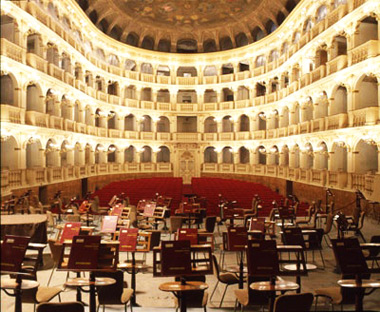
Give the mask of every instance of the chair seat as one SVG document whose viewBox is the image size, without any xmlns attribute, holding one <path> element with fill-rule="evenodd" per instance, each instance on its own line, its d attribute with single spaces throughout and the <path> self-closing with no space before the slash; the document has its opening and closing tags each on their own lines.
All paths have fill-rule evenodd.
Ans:
<svg viewBox="0 0 380 312">
<path fill-rule="evenodd" d="M 230 285 L 239 283 L 239 279 L 238 278 L 235 274 L 231 273 L 221 273 L 219 277 L 220 282 L 225 283 Z"/>
<path fill-rule="evenodd" d="M 342 300 L 341 289 L 340 287 L 325 287 L 327 288 L 316 289 L 315 292 L 317 296 L 326 296 L 332 299 L 332 303 L 335 304 L 340 304 Z"/>
<path fill-rule="evenodd" d="M 133 294 L 133 289 L 126 288 L 125 290 L 124 288 L 121 298 L 121 303 L 124 304 L 128 302 Z"/>
<path fill-rule="evenodd" d="M 49 301 L 54 297 L 59 294 L 62 290 L 62 288 L 60 287 L 48 287 L 40 286 L 38 289 L 36 296 L 37 301 L 40 302 L 45 302 Z"/>
<path fill-rule="evenodd" d="M 235 289 L 235 294 L 236 298 L 241 305 L 246 306 L 247 306 L 249 302 L 249 298 L 248 291 L 247 289 L 237 289 L 236 291 Z"/>
</svg>

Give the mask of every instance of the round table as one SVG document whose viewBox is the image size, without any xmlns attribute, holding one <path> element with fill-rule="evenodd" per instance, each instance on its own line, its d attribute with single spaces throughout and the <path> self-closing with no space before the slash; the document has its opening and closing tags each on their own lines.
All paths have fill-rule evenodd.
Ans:
<svg viewBox="0 0 380 312">
<path fill-rule="evenodd" d="M 191 291 L 196 291 L 205 290 L 209 287 L 206 283 L 197 281 L 187 281 L 186 283 L 176 282 L 170 282 L 164 283 L 159 286 L 160 291 L 171 292 L 178 298 L 180 305 L 180 311 L 182 312 L 186 312 L 187 310 L 186 299 L 186 292 Z"/>
<path fill-rule="evenodd" d="M 115 283 L 115 279 L 111 278 L 105 278 L 101 277 L 97 278 L 94 278 L 92 272 L 90 274 L 90 278 L 76 277 L 78 278 L 70 278 L 65 282 L 65 286 L 74 287 L 79 287 L 90 286 L 90 296 L 89 311 L 91 312 L 95 312 L 96 310 L 96 296 L 95 287 L 98 287 L 111 285 Z"/>
<path fill-rule="evenodd" d="M 359 311 L 359 312 L 363 311 L 363 304 L 364 290 L 367 288 L 380 288 L 380 280 L 376 280 L 364 279 L 360 281 L 358 281 L 354 279 L 346 279 L 342 280 L 338 280 L 338 284 L 342 287 L 349 288 L 355 288 L 355 311 Z"/>
<path fill-rule="evenodd" d="M 290 281 L 280 280 L 276 280 L 274 284 L 273 284 L 269 281 L 255 282 L 251 284 L 250 283 L 250 288 L 257 291 L 263 291 L 270 292 L 270 294 L 269 311 L 272 312 L 273 310 L 275 295 L 276 291 L 283 291 L 281 292 L 289 291 L 293 291 L 299 289 L 299 285 L 296 283 Z"/>
<path fill-rule="evenodd" d="M 1 289 L 6 290 L 14 290 L 14 294 L 9 294 L 11 293 L 6 292 L 7 294 L 15 297 L 15 307 L 14 311 L 17 312 L 21 312 L 22 310 L 22 298 L 21 294 L 22 290 L 32 289 L 35 288 L 39 287 L 40 284 L 36 281 L 32 280 L 21 280 L 21 283 L 19 282 L 15 279 L 1 279 L 0 283 L 1 287 Z"/>
</svg>

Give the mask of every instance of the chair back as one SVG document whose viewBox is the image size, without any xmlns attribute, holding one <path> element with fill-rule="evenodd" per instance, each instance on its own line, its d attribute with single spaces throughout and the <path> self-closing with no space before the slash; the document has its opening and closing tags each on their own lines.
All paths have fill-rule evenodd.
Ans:
<svg viewBox="0 0 380 312">
<path fill-rule="evenodd" d="M 329 213 L 327 216 L 326 222 L 324 230 L 324 234 L 329 234 L 332 228 L 334 216 L 332 213 Z"/>
<path fill-rule="evenodd" d="M 274 305 L 274 312 L 298 312 L 296 311 L 303 312 L 310 311 L 313 301 L 314 297 L 312 293 L 301 293 L 299 294 L 288 294 L 282 295 L 276 298 Z"/>
<path fill-rule="evenodd" d="M 75 312 L 84 312 L 84 305 L 80 302 L 66 302 L 54 303 L 51 302 L 47 303 L 42 303 L 37 306 L 37 312 L 68 312 L 66 311 Z"/>
<path fill-rule="evenodd" d="M 212 255 L 213 269 L 214 276 L 217 277 L 218 281 L 219 281 L 220 272 L 220 268 L 215 255 Z"/>
<path fill-rule="evenodd" d="M 124 282 L 124 275 L 122 271 L 118 270 L 113 272 L 99 272 L 95 273 L 96 277 L 105 277 L 115 279 L 115 283 L 111 285 L 99 287 L 98 290 L 98 296 L 99 304 L 103 305 L 112 304 L 123 304 L 121 301 L 121 297 L 123 292 Z"/>
<path fill-rule="evenodd" d="M 57 241 L 52 239 L 49 239 L 48 242 L 52 258 L 55 266 L 57 265 L 60 259 L 61 254 L 63 249 L 63 245 L 61 244 L 56 244 Z"/>
<path fill-rule="evenodd" d="M 183 222 L 183 218 L 178 216 L 170 216 L 170 223 L 169 230 L 171 233 L 175 232 L 180 228 L 182 227 Z"/>
<path fill-rule="evenodd" d="M 360 214 L 359 218 L 358 223 L 357 229 L 359 230 L 363 228 L 364 223 L 365 213 L 363 210 Z"/>
<path fill-rule="evenodd" d="M 205 228 L 208 233 L 213 233 L 215 228 L 216 221 L 216 217 L 214 216 L 208 216 L 207 218 L 206 216 L 205 223 Z"/>
<path fill-rule="evenodd" d="M 380 252 L 380 247 L 371 247 L 369 250 L 369 256 L 372 257 L 376 257 Z M 380 243 L 380 235 L 376 235 L 371 237 L 370 243 Z"/>
</svg>

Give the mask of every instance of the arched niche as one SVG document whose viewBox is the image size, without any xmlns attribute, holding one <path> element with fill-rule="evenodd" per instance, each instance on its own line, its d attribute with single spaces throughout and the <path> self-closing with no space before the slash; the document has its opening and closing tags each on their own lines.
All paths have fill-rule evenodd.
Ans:
<svg viewBox="0 0 380 312">
<path fill-rule="evenodd" d="M 165 89 L 166 90 L 159 90 L 157 93 L 157 102 L 164 103 L 170 103 L 170 94 L 169 90 Z"/>
<path fill-rule="evenodd" d="M 117 120 L 118 122 L 118 117 L 116 112 L 112 111 L 110 111 L 107 118 L 108 119 L 107 124 L 107 128 L 110 129 L 118 129 Z"/>
<path fill-rule="evenodd" d="M 286 145 L 284 145 L 281 150 L 280 155 L 279 164 L 282 166 L 289 166 L 290 161 L 289 152 L 289 147 Z"/>
<path fill-rule="evenodd" d="M 320 96 L 317 103 L 314 106 L 314 117 L 315 119 L 322 118 L 328 116 L 329 103 L 328 98 L 326 92 L 323 91 Z"/>
<path fill-rule="evenodd" d="M 57 104 L 57 99 L 55 93 L 56 92 L 52 89 L 49 89 L 47 92 L 45 97 L 46 113 L 53 116 L 59 116 L 59 108 Z"/>
<path fill-rule="evenodd" d="M 152 132 L 152 120 L 150 116 L 146 115 L 145 115 L 141 118 L 140 125 L 140 131 L 145 132 Z"/>
<path fill-rule="evenodd" d="M 282 108 L 282 110 L 280 114 L 279 123 L 279 128 L 286 127 L 289 125 L 289 108 L 286 106 Z"/>
<path fill-rule="evenodd" d="M 157 121 L 157 132 L 165 133 L 169 133 L 170 131 L 170 122 L 168 118 L 164 116 L 161 116 L 159 119 L 158 123 Z"/>
<path fill-rule="evenodd" d="M 26 107 L 27 111 L 34 111 L 42 113 L 44 113 L 44 110 L 42 98 L 42 94 L 41 90 L 38 85 L 37 85 L 33 83 L 27 86 L 26 95 Z"/>
<path fill-rule="evenodd" d="M 1 169 L 4 170 L 14 170 L 19 168 L 19 163 L 20 149 L 18 146 L 16 139 L 12 136 L 10 136 L 5 139 L 1 138 Z"/>
<path fill-rule="evenodd" d="M 359 174 L 374 173 L 378 172 L 378 148 L 376 142 L 370 139 L 366 140 L 360 140 L 357 144 L 354 152 L 355 162 L 355 167 L 354 172 Z"/>
<path fill-rule="evenodd" d="M 45 151 L 46 167 L 59 167 L 61 166 L 60 159 L 60 153 L 59 146 L 53 139 L 49 139 L 46 144 Z"/>
<path fill-rule="evenodd" d="M 148 163 L 152 162 L 152 151 L 151 147 L 147 146 L 144 146 L 141 152 L 140 157 L 140 162 L 143 163 Z"/>
<path fill-rule="evenodd" d="M 160 163 L 169 163 L 170 161 L 170 151 L 168 147 L 164 146 L 160 146 L 159 148 L 159 152 L 157 154 L 157 162 Z"/>
<path fill-rule="evenodd" d="M 207 147 L 204 152 L 204 163 L 216 163 L 218 162 L 217 158 L 217 152 L 216 152 L 214 147 Z"/>
<path fill-rule="evenodd" d="M 302 151 L 301 158 L 301 166 L 299 166 L 303 169 L 312 169 L 314 166 L 314 154 L 313 145 L 312 147 L 311 143 L 306 143 Z"/>
<path fill-rule="evenodd" d="M 78 142 L 77 142 L 74 147 L 74 165 L 77 166 L 83 166 L 85 164 L 84 161 L 84 153 L 81 144 Z"/>
<path fill-rule="evenodd" d="M 231 164 L 233 163 L 233 155 L 232 148 L 228 146 L 226 147 L 224 147 L 222 151 L 222 163 Z"/>
<path fill-rule="evenodd" d="M 85 112 L 85 124 L 88 125 L 93 126 L 95 122 L 95 119 L 93 115 L 91 107 L 88 105 L 87 107 L 86 105 Z"/>
<path fill-rule="evenodd" d="M 243 146 L 239 148 L 239 163 L 242 164 L 249 164 L 250 162 L 250 153 L 248 149 Z"/>
<path fill-rule="evenodd" d="M 209 65 L 207 66 L 205 66 L 204 72 L 204 76 L 217 76 L 218 72 L 217 73 L 217 68 L 215 66 Z"/>
<path fill-rule="evenodd" d="M 67 98 L 66 96 L 62 96 L 61 103 L 61 117 L 68 120 L 73 120 L 73 108 L 70 102 Z"/>
<path fill-rule="evenodd" d="M 348 146 L 344 143 L 346 142 L 339 141 L 341 142 L 335 142 L 332 147 L 330 159 L 330 166 L 329 170 L 333 172 L 347 172 L 347 164 Z"/>
<path fill-rule="evenodd" d="M 294 168 L 299 168 L 300 166 L 300 149 L 298 144 L 295 144 L 292 149 L 290 154 L 289 161 L 289 167 Z"/>
<path fill-rule="evenodd" d="M 243 86 L 242 86 L 238 88 L 237 96 L 237 100 L 248 100 L 250 96 L 250 92 L 248 88 Z"/>
<path fill-rule="evenodd" d="M 228 116 L 223 117 L 222 122 L 222 132 L 233 132 L 234 130 L 234 126 L 233 122 L 232 117 L 228 115 Z"/>
<path fill-rule="evenodd" d="M 124 98 L 129 99 L 137 99 L 136 92 L 136 87 L 132 85 L 129 86 L 124 89 Z"/>
<path fill-rule="evenodd" d="M 102 144 L 98 144 L 95 149 L 95 164 L 102 164 L 107 162 L 107 153 L 104 146 Z"/>
<path fill-rule="evenodd" d="M 85 164 L 91 165 L 95 163 L 95 152 L 91 146 L 90 144 L 86 144 L 85 149 Z"/>
<path fill-rule="evenodd" d="M 267 154 L 267 164 L 270 165 L 279 165 L 280 163 L 280 155 L 278 147 L 275 145 L 273 145 L 269 150 L 269 151 Z"/>
<path fill-rule="evenodd" d="M 135 162 L 135 155 L 136 151 L 135 147 L 131 145 L 132 146 L 130 146 L 124 150 L 124 162 L 127 163 L 131 163 Z"/>
<path fill-rule="evenodd" d="M 113 163 L 117 162 L 117 158 L 118 148 L 113 144 L 112 144 L 108 147 L 107 152 L 107 162 L 109 163 Z"/>
<path fill-rule="evenodd" d="M 216 133 L 217 131 L 217 122 L 216 122 L 214 117 L 207 117 L 204 123 L 204 132 L 207 133 Z"/>
<path fill-rule="evenodd" d="M 248 116 L 244 114 L 239 117 L 239 131 L 242 132 L 246 131 L 250 131 L 250 121 Z"/>
<path fill-rule="evenodd" d="M 141 101 L 152 101 L 152 89 L 150 88 L 143 88 L 141 91 Z"/>
<path fill-rule="evenodd" d="M 265 147 L 261 145 L 257 147 L 255 152 L 256 156 L 256 164 L 265 165 L 267 164 L 267 151 Z"/>
<path fill-rule="evenodd" d="M 7 74 L 5 75 L 1 75 L 0 88 L 1 86 L 0 100 L 0 104 L 5 104 L 13 106 L 18 106 L 17 95 L 17 90 L 16 92 L 17 87 L 17 83 L 13 76 Z"/>
<path fill-rule="evenodd" d="M 320 170 L 326 170 L 328 169 L 329 157 L 329 153 L 328 148 L 325 142 L 321 142 L 317 147 L 315 154 L 314 168 Z"/>
<path fill-rule="evenodd" d="M 135 116 L 132 114 L 128 114 L 130 115 L 125 116 L 124 121 L 124 130 L 127 131 L 135 131 L 135 124 L 136 126 Z"/>
<path fill-rule="evenodd" d="M 355 110 L 370 107 L 379 107 L 378 85 L 377 78 L 374 76 L 363 76 L 359 81 L 357 85 L 358 95 L 357 101 L 355 101 L 356 107 L 354 108 Z"/>
<path fill-rule="evenodd" d="M 74 164 L 74 146 L 70 146 L 72 145 L 67 141 L 66 140 L 62 142 L 60 149 L 60 162 L 62 167 L 73 166 Z"/>
<path fill-rule="evenodd" d="M 256 121 L 257 130 L 266 130 L 267 128 L 267 118 L 265 113 L 264 112 L 260 112 L 257 116 Z"/>
<path fill-rule="evenodd" d="M 204 97 L 204 103 L 217 103 L 217 94 L 215 90 L 209 89 L 210 90 L 205 90 Z"/>
</svg>

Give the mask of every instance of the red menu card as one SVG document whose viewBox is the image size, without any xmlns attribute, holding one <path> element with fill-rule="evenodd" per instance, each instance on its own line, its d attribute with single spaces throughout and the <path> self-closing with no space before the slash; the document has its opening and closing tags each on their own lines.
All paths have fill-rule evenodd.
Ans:
<svg viewBox="0 0 380 312">
<path fill-rule="evenodd" d="M 120 242 L 119 251 L 130 252 L 135 251 L 136 249 L 138 234 L 138 229 L 136 228 L 129 228 L 124 227 L 120 228 L 119 240 Z"/>
<path fill-rule="evenodd" d="M 123 204 L 118 204 L 114 205 L 111 211 L 110 215 L 113 216 L 118 216 L 120 218 L 123 212 L 124 206 Z"/>
<path fill-rule="evenodd" d="M 262 233 L 266 232 L 265 231 L 265 218 L 251 218 L 250 227 L 249 226 L 249 231 L 258 231 Z"/>
<path fill-rule="evenodd" d="M 103 216 L 101 229 L 100 232 L 105 233 L 114 233 L 116 230 L 118 219 L 120 217 L 116 216 Z"/>
<path fill-rule="evenodd" d="M 63 243 L 66 240 L 72 240 L 73 237 L 79 235 L 81 226 L 81 222 L 69 222 L 67 223 L 66 223 L 62 232 L 59 243 Z"/>
<path fill-rule="evenodd" d="M 233 251 L 240 251 L 244 250 L 248 242 L 248 236 L 247 229 L 244 227 L 229 227 L 227 232 L 228 244 L 228 250 Z"/>
<path fill-rule="evenodd" d="M 148 217 L 152 217 L 154 216 L 154 212 L 156 207 L 156 203 L 152 202 L 148 202 L 150 203 L 146 203 L 144 209 L 143 216 Z"/>
<path fill-rule="evenodd" d="M 182 240 L 189 240 L 191 245 L 195 245 L 198 244 L 198 230 L 196 229 L 186 229 L 182 228 L 177 230 L 177 240 L 181 241 Z"/>
<path fill-rule="evenodd" d="M 71 249 L 67 268 L 73 270 L 93 270 L 97 269 L 99 252 L 101 237 L 99 236 L 74 236 Z"/>
<path fill-rule="evenodd" d="M 18 272 L 21 270 L 21 266 L 31 237 L 16 236 L 10 235 L 5 235 L 3 241 L 1 245 L 1 266 L 0 270 L 6 272 L 4 271 L 13 272 Z"/>
<path fill-rule="evenodd" d="M 179 276 L 190 275 L 192 270 L 191 264 L 190 241 L 186 240 L 182 241 L 162 241 L 161 256 L 161 272 L 162 276 Z"/>
</svg>

